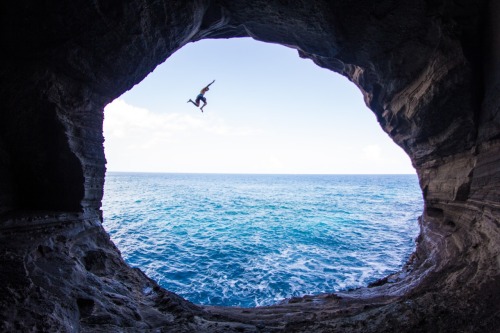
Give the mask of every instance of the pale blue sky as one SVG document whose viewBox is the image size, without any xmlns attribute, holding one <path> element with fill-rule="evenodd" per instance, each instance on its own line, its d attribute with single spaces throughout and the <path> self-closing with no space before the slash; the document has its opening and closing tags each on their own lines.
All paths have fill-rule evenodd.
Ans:
<svg viewBox="0 0 500 333">
<path fill-rule="evenodd" d="M 263 43 L 247 39 L 207 40 L 189 44 L 177 52 L 139 84 L 106 107 L 104 125 L 105 147 L 108 171 L 228 173 L 386 174 L 415 173 L 408 157 L 381 129 L 372 112 L 365 106 L 360 91 L 347 79 L 335 73 L 316 66 L 312 61 L 299 58 L 295 50 L 278 45 Z M 201 89 L 213 79 L 217 80 L 205 95 L 208 101 L 204 114 L 186 100 L 194 99 Z"/>
</svg>

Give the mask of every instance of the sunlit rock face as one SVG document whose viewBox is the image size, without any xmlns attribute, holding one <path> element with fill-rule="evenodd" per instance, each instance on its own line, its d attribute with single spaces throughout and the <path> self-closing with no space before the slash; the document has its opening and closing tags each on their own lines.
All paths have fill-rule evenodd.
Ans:
<svg viewBox="0 0 500 333">
<path fill-rule="evenodd" d="M 204 332 L 370 332 L 395 331 L 492 332 L 500 326 L 500 2 L 493 0 L 417 0 L 405 1 L 383 0 L 290 0 L 94 1 L 46 2 L 23 0 L 2 3 L 0 12 L 2 51 L 0 101 L 0 296 L 0 332 L 119 332 L 123 331 Z M 101 226 L 101 207 L 105 170 L 102 129 L 104 106 L 137 83 L 186 43 L 206 38 L 228 38 L 245 36 L 294 48 L 302 56 L 355 82 L 385 132 L 409 154 L 418 174 L 425 202 L 416 252 L 401 272 L 360 290 L 294 299 L 275 306 L 252 309 L 198 307 L 161 288 L 139 271 L 127 266 Z"/>
</svg>

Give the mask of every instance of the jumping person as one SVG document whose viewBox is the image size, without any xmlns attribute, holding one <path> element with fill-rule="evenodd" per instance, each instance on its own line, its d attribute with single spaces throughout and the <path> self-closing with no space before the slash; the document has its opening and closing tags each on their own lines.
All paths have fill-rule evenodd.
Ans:
<svg viewBox="0 0 500 333">
<path fill-rule="evenodd" d="M 201 90 L 199 95 L 197 96 L 195 101 L 192 101 L 190 98 L 187 102 L 187 103 L 191 102 L 192 103 L 197 107 L 199 106 L 201 100 L 204 104 L 200 108 L 203 113 L 203 108 L 207 105 L 207 101 L 204 95 L 209 89 L 209 86 L 213 84 L 215 81 L 214 79 L 213 81 Z"/>
</svg>

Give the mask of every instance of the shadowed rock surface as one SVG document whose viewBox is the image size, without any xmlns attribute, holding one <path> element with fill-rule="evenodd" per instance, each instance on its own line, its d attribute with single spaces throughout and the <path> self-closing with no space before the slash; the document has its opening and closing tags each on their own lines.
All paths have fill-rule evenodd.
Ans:
<svg viewBox="0 0 500 333">
<path fill-rule="evenodd" d="M 0 6 L 2 51 L 0 101 L 0 332 L 454 332 L 496 332 L 500 325 L 500 2 L 495 0 L 270 0 L 191 0 L 183 1 L 147 0 L 45 1 L 4 1 Z M 418 174 L 424 200 L 416 252 L 401 272 L 358 290 L 292 299 L 275 306 L 247 309 L 196 306 L 165 290 L 136 269 L 128 267 L 102 227 L 101 203 L 105 172 L 102 127 L 104 106 L 131 88 L 184 44 L 206 38 L 246 37 L 296 48 L 299 55 L 349 78 L 361 91 L 384 131 L 409 154 Z"/>
</svg>

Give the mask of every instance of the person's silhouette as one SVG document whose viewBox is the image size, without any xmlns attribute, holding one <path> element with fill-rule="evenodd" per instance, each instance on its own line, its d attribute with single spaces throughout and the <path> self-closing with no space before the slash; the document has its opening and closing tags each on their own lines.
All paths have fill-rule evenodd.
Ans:
<svg viewBox="0 0 500 333">
<path fill-rule="evenodd" d="M 192 101 L 190 98 L 187 102 L 187 103 L 191 102 L 192 103 L 197 107 L 199 106 L 201 100 L 204 104 L 200 108 L 203 113 L 203 108 L 207 105 L 207 101 L 204 95 L 209 89 L 209 86 L 213 84 L 215 81 L 214 79 L 213 81 L 201 90 L 199 95 L 197 96 L 195 101 Z"/>
</svg>

